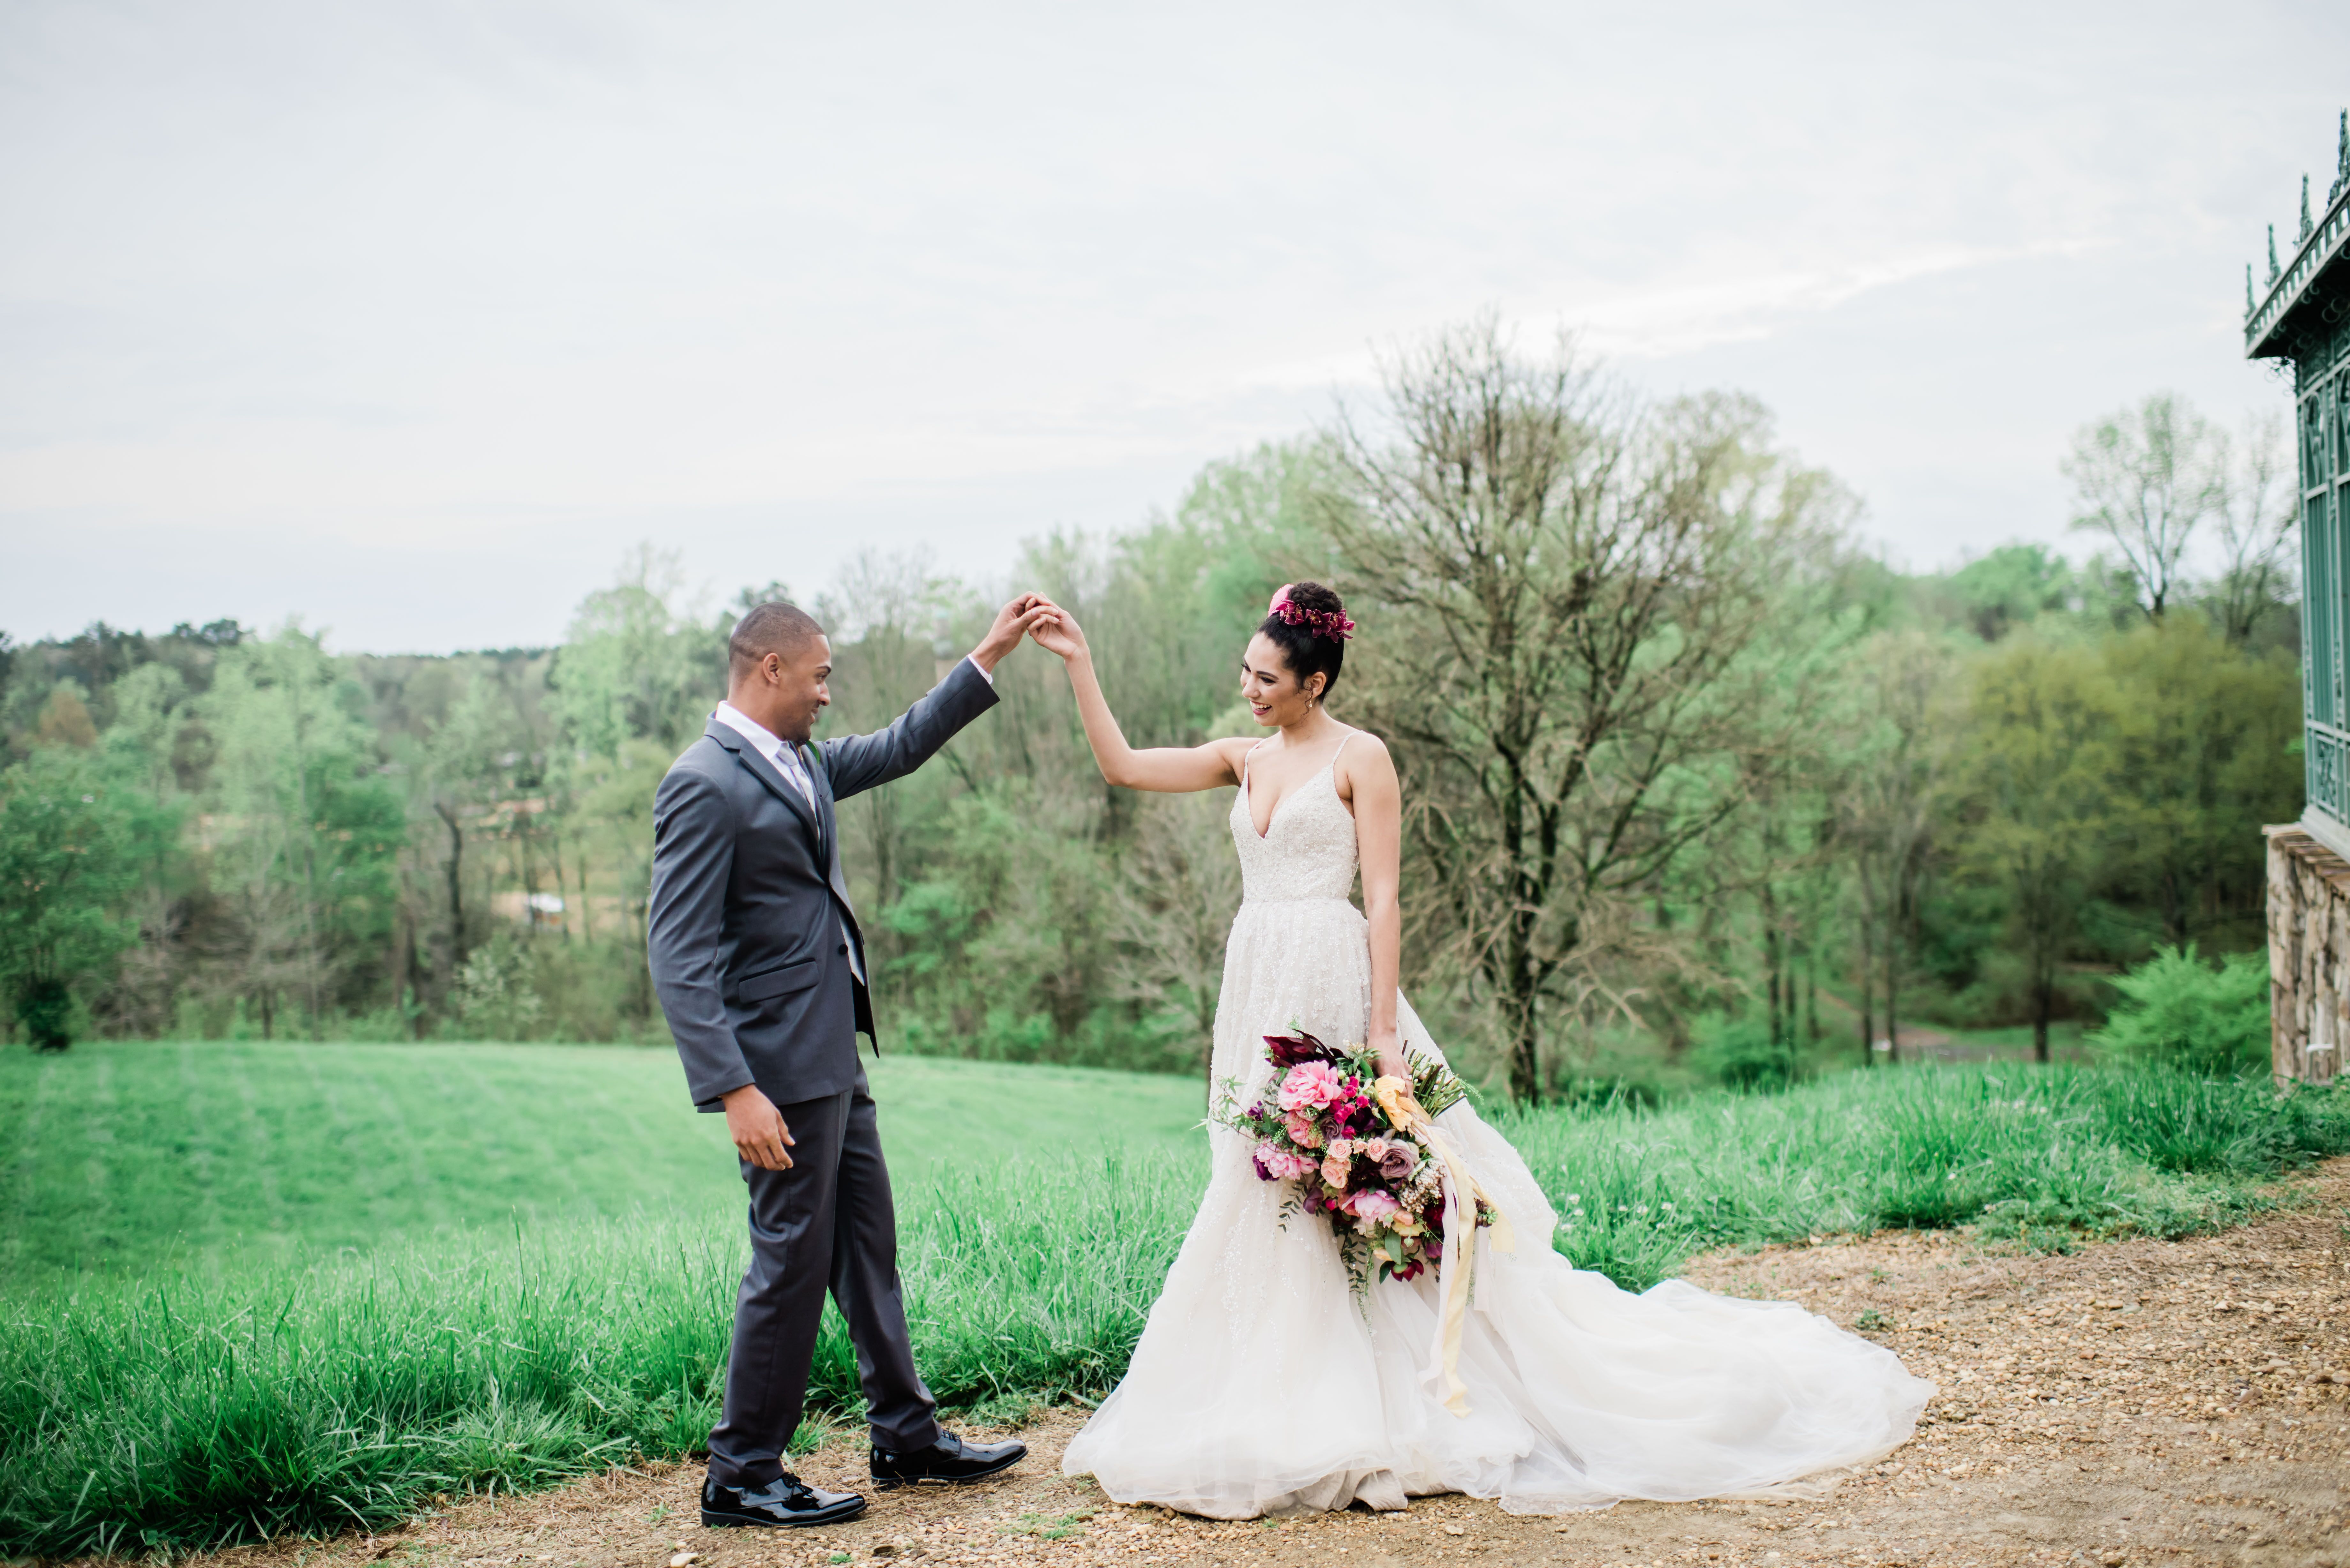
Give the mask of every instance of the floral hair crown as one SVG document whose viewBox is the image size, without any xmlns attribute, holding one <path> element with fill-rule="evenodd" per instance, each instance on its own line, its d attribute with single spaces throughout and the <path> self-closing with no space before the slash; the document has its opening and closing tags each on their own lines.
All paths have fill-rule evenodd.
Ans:
<svg viewBox="0 0 2350 1568">
<path fill-rule="evenodd" d="M 1351 639 L 1357 624 L 1341 611 L 1323 611 L 1307 608 L 1293 603 L 1288 595 L 1295 584 L 1286 584 L 1272 597 L 1267 615 L 1277 617 L 1286 624 L 1305 628 L 1316 636 L 1340 641 Z"/>
</svg>

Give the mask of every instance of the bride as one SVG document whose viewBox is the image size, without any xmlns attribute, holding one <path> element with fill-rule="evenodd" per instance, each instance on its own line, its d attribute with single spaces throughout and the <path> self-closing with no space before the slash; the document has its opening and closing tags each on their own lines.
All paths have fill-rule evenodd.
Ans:
<svg viewBox="0 0 2350 1568">
<path fill-rule="evenodd" d="M 1934 1386 L 1909 1376 L 1893 1355 L 1793 1304 L 1724 1298 L 1676 1280 L 1636 1295 L 1570 1265 L 1547 1245 L 1558 1220 L 1521 1157 L 1463 1102 L 1436 1122 L 1516 1235 L 1514 1251 L 1495 1243 L 1500 1231 L 1472 1231 L 1474 1293 L 1458 1344 L 1458 1398 L 1431 1361 L 1443 1281 L 1381 1279 L 1356 1295 L 1334 1237 L 1318 1222 L 1283 1226 L 1284 1185 L 1260 1180 L 1241 1135 L 1212 1127 L 1211 1183 L 1122 1381 L 1068 1447 L 1063 1470 L 1093 1475 L 1110 1498 L 1225 1519 L 1343 1508 L 1402 1509 L 1410 1495 L 1463 1491 L 1525 1514 L 1604 1507 L 1627 1497 L 1667 1501 L 1804 1490 L 1800 1478 L 1877 1459 L 1908 1438 Z M 1066 663 L 1090 746 L 1107 783 L 1164 793 L 1239 786 L 1231 818 L 1245 892 L 1228 942 L 1210 1082 L 1237 1081 L 1244 1105 L 1269 1081 L 1262 1036 L 1300 1028 L 1335 1044 L 1367 1043 L 1387 1072 L 1405 1075 L 1404 1054 L 1440 1055 L 1399 990 L 1400 784 L 1383 742 L 1331 717 L 1326 706 L 1354 627 L 1330 588 L 1298 582 L 1278 593 L 1241 659 L 1242 693 L 1269 737 L 1139 752 L 1128 745 L 1096 680 L 1083 630 L 1065 610 L 1041 618 L 1032 635 Z M 1360 867 L 1363 912 L 1347 900 Z"/>
</svg>

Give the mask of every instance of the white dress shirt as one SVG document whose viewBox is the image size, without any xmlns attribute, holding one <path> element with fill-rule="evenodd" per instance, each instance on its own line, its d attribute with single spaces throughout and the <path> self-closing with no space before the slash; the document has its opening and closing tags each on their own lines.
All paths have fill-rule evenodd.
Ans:
<svg viewBox="0 0 2350 1568">
<path fill-rule="evenodd" d="M 712 718 L 733 729 L 770 761 L 807 805 L 812 816 L 819 815 L 816 801 L 804 759 L 797 747 L 790 746 L 729 701 L 722 700 Z M 842 940 L 858 981 L 867 982 L 860 949 L 844 916 L 841 922 Z M 967 657 L 967 661 L 993 686 L 993 673 Z"/>
</svg>

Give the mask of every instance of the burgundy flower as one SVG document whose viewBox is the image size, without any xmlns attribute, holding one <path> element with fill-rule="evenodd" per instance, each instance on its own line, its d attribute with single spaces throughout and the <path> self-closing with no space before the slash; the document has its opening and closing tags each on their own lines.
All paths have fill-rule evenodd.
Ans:
<svg viewBox="0 0 2350 1568">
<path fill-rule="evenodd" d="M 1268 1035 L 1263 1037 L 1271 1059 L 1285 1069 L 1308 1061 L 1336 1061 L 1338 1054 L 1315 1036 L 1302 1030 L 1291 1035 Z"/>
</svg>

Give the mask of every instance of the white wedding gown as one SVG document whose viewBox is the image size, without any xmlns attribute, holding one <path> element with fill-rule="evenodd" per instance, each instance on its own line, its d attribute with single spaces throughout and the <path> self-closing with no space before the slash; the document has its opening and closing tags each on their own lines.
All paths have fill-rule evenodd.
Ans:
<svg viewBox="0 0 2350 1568">
<path fill-rule="evenodd" d="M 1066 1450 L 1065 1473 L 1093 1475 L 1110 1498 L 1225 1519 L 1366 1505 L 1401 1509 L 1408 1496 L 1452 1491 L 1495 1499 L 1512 1513 L 1603 1508 L 1627 1497 L 1664 1501 L 1810 1491 L 1801 1478 L 1875 1459 L 1907 1439 L 1935 1386 L 1908 1375 L 1894 1355 L 1794 1304 L 1725 1298 L 1677 1280 L 1633 1295 L 1596 1272 L 1576 1271 L 1548 1245 L 1558 1220 L 1518 1153 L 1464 1102 L 1438 1121 L 1513 1226 L 1516 1251 L 1501 1252 L 1478 1231 L 1472 1301 L 1459 1364 L 1471 1413 L 1450 1414 L 1426 1381 L 1435 1332 L 1438 1282 L 1380 1281 L 1357 1297 L 1324 1222 L 1280 1223 L 1285 1185 L 1258 1179 L 1245 1138 L 1211 1128 L 1212 1178 L 1148 1323 L 1128 1374 Z M 1363 1041 L 1368 1018 L 1367 923 L 1348 900 L 1357 867 L 1354 818 L 1336 793 L 1334 764 L 1282 800 L 1263 839 L 1253 831 L 1245 777 L 1231 817 L 1245 888 L 1227 950 L 1210 1081 L 1240 1080 L 1247 1104 L 1269 1075 L 1261 1037 L 1299 1026 L 1333 1044 Z M 1419 1021 L 1399 997 L 1399 1033 L 1414 1054 L 1439 1054 Z"/>
</svg>

